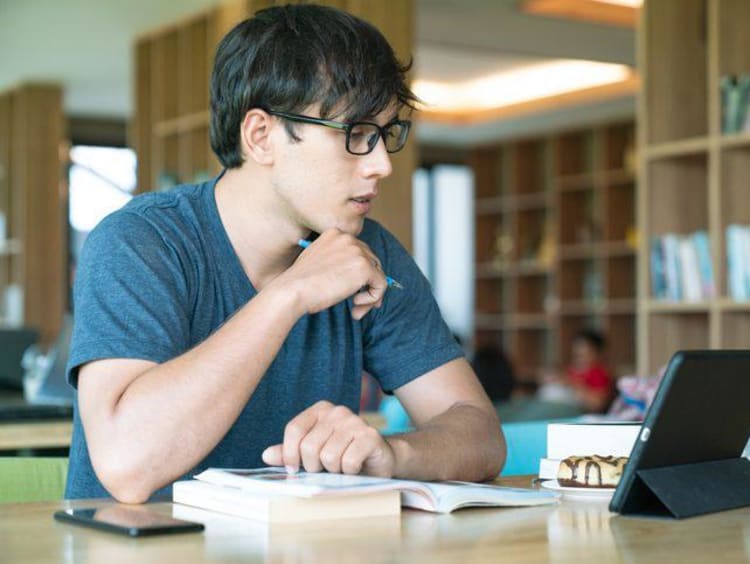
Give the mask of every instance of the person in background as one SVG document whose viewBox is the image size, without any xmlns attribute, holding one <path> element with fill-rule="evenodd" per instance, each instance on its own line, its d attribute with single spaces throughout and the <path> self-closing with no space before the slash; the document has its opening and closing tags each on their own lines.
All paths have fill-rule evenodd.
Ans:
<svg viewBox="0 0 750 564">
<path fill-rule="evenodd" d="M 501 423 L 511 423 L 565 418 L 579 416 L 582 411 L 578 405 L 539 397 L 537 393 L 539 386 L 535 379 L 518 377 L 511 361 L 500 346 L 496 344 L 487 344 L 477 348 L 471 363 L 478 378 L 488 396 L 492 401 Z"/>
<path fill-rule="evenodd" d="M 489 398 L 495 404 L 503 403 L 510 400 L 516 386 L 516 380 L 513 367 L 503 350 L 497 345 L 491 344 L 480 346 L 476 351 L 471 362 L 472 367 Z"/>
<path fill-rule="evenodd" d="M 566 382 L 573 390 L 577 399 L 589 413 L 604 413 L 613 399 L 615 390 L 613 377 L 605 361 L 606 340 L 600 332 L 592 329 L 586 329 L 577 333 L 572 342 L 572 363 L 566 374 Z"/>
</svg>

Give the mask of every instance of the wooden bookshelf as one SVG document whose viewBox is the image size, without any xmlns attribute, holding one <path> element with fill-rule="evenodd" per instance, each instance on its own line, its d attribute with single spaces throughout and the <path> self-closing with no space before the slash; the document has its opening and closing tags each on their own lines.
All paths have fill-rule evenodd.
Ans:
<svg viewBox="0 0 750 564">
<path fill-rule="evenodd" d="M 209 81 L 216 47 L 223 36 L 237 23 L 261 9 L 289 1 L 263 0 L 234 0 L 203 11 L 141 36 L 134 45 L 136 70 L 135 111 L 131 132 L 138 159 L 138 191 L 165 189 L 179 183 L 201 181 L 214 176 L 220 171 L 220 165 L 209 146 Z M 403 188 L 411 185 L 411 177 L 417 163 L 416 141 L 413 137 L 404 149 L 392 158 L 393 174 L 380 183 L 381 189 L 372 216 L 388 227 L 407 248 L 411 248 L 412 203 L 410 191 Z M 388 39 L 400 59 L 406 61 L 412 57 L 414 30 L 414 5 L 412 0 L 401 0 L 397 2 L 363 2 L 359 0 L 322 0 L 317 3 L 344 9 L 376 25 Z"/>
<path fill-rule="evenodd" d="M 721 130 L 720 76 L 750 72 L 750 39 L 746 31 L 746 22 L 750 20 L 750 3 L 743 0 L 659 0 L 645 2 L 641 14 L 641 32 L 639 36 L 639 64 L 643 81 L 643 91 L 638 103 L 639 144 L 639 228 L 642 235 L 638 258 L 640 267 L 639 288 L 640 302 L 638 318 L 639 373 L 654 374 L 678 349 L 701 348 L 750 348 L 750 306 L 733 301 L 728 289 L 726 227 L 731 224 L 750 225 L 750 191 L 746 188 L 750 170 L 750 132 L 724 135 Z M 651 238 L 668 233 L 683 235 L 703 229 L 708 234 L 716 291 L 716 296 L 696 303 L 664 302 L 652 297 L 649 246 Z"/>
<path fill-rule="evenodd" d="M 533 379 L 546 369 L 557 368 L 569 362 L 570 340 L 579 329 L 594 326 L 610 335 L 610 360 L 619 375 L 635 368 L 636 250 L 634 243 L 636 180 L 633 157 L 635 134 L 633 122 L 603 124 L 580 130 L 557 132 L 544 137 L 510 141 L 497 146 L 478 148 L 468 157 L 475 174 L 476 218 L 476 319 L 475 346 L 494 341 L 508 351 L 522 378 Z"/>
<path fill-rule="evenodd" d="M 49 344 L 57 337 L 67 305 L 67 232 L 66 183 L 64 179 L 62 88 L 58 85 L 28 83 L 0 93 L 0 210 L 5 219 L 5 233 L 0 234 L 0 327 L 21 322 L 25 325 L 39 329 L 43 344 Z M 17 288 L 22 319 L 7 319 L 6 293 L 10 287 Z"/>
</svg>

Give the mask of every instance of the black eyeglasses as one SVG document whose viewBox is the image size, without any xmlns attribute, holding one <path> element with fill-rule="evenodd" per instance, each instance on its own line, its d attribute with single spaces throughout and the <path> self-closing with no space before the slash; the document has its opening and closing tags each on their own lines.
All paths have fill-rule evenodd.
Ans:
<svg viewBox="0 0 750 564">
<path fill-rule="evenodd" d="M 356 155 L 366 155 L 373 151 L 381 137 L 384 139 L 385 147 L 388 153 L 394 153 L 400 151 L 406 143 L 412 121 L 395 119 L 382 127 L 372 122 L 359 122 L 345 123 L 302 115 L 277 111 L 267 110 L 269 114 L 291 121 L 310 124 L 321 125 L 346 132 L 346 150 L 350 153 Z"/>
</svg>

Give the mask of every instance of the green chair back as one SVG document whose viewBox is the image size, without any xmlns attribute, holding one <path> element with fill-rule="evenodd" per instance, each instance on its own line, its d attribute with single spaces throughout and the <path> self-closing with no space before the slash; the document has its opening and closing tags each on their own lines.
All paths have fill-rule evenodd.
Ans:
<svg viewBox="0 0 750 564">
<path fill-rule="evenodd" d="M 0 503 L 11 503 L 41 501 L 51 501 L 63 499 L 68 466 L 68 459 L 64 457 L 0 457 Z"/>
</svg>

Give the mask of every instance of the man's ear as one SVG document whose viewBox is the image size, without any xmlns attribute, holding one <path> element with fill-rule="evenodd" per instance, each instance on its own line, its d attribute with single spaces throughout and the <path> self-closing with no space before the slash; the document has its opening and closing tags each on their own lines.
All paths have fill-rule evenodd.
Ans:
<svg viewBox="0 0 750 564">
<path fill-rule="evenodd" d="M 242 122 L 240 134 L 241 134 L 242 149 L 245 159 L 252 159 L 257 163 L 263 165 L 269 165 L 273 163 L 273 147 L 271 135 L 271 129 L 276 125 L 272 116 L 260 109 L 255 108 L 250 110 L 246 113 Z"/>
</svg>

